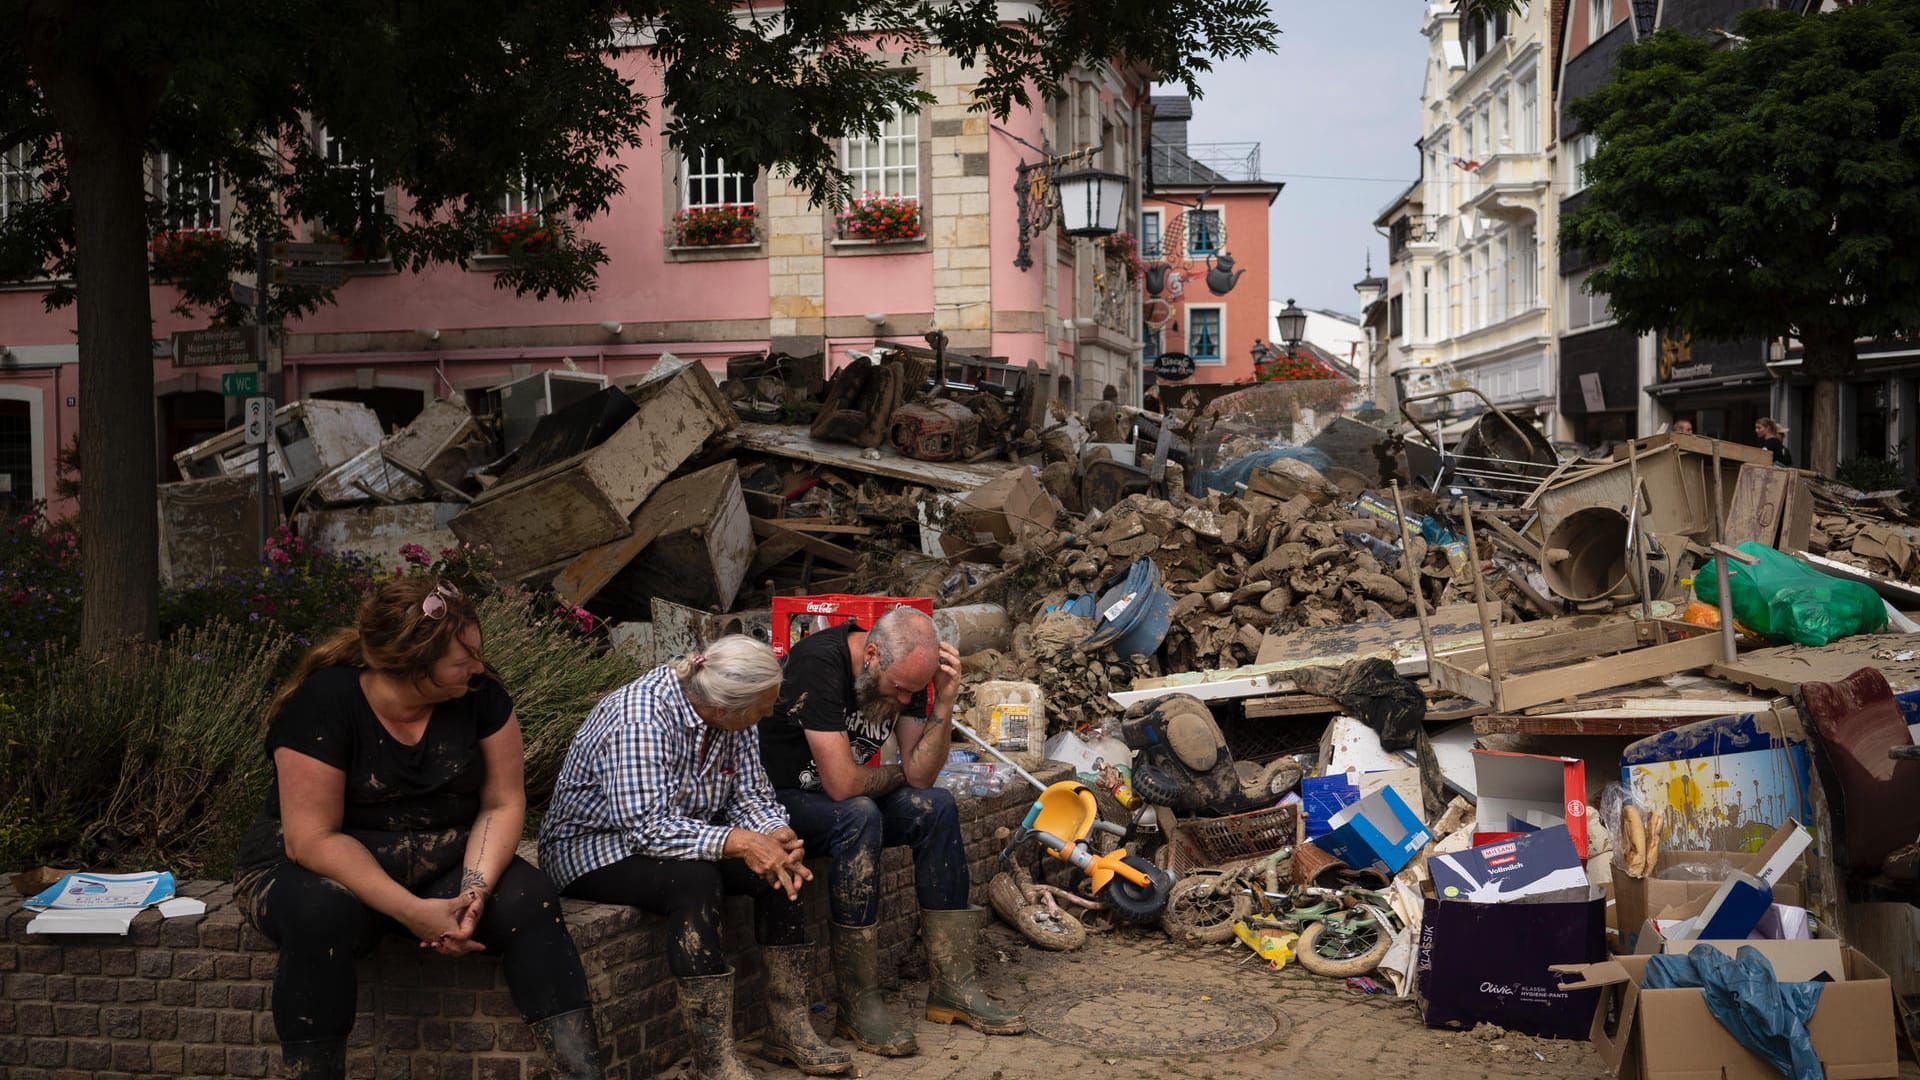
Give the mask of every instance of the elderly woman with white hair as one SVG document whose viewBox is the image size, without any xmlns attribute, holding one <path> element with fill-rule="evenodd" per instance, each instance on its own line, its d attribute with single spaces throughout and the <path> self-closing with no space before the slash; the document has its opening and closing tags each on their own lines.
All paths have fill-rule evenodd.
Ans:
<svg viewBox="0 0 1920 1080">
<path fill-rule="evenodd" d="M 816 1075 L 850 1070 L 851 1056 L 824 1043 L 809 1023 L 806 981 L 810 951 L 799 894 L 811 875 L 804 865 L 804 848 L 763 772 L 755 725 L 772 711 L 780 692 L 782 668 L 767 644 L 733 634 L 656 669 L 603 699 L 580 727 L 566 756 L 538 843 L 541 864 L 566 896 L 633 906 L 668 918 L 668 960 L 693 1042 L 696 1073 L 701 1080 L 751 1080 L 732 1048 L 733 973 L 727 966 L 719 930 L 723 895 L 750 895 L 754 898 L 756 933 L 768 967 L 769 1026 L 760 1055 Z"/>
</svg>

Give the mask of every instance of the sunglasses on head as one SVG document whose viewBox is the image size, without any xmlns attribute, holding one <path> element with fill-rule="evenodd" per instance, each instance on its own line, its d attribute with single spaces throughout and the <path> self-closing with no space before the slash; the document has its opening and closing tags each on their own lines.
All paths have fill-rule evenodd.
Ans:
<svg viewBox="0 0 1920 1080">
<path fill-rule="evenodd" d="M 462 594 L 456 585 L 443 581 L 435 586 L 433 590 L 424 598 L 421 604 L 422 614 L 429 619 L 437 621 L 444 619 L 447 613 L 449 600 L 460 598 Z"/>
</svg>

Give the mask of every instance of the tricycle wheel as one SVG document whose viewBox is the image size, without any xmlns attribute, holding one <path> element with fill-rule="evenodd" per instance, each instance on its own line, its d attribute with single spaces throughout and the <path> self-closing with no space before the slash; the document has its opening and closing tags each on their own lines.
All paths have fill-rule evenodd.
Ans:
<svg viewBox="0 0 1920 1080">
<path fill-rule="evenodd" d="M 1123 860 L 1124 865 L 1134 868 L 1148 877 L 1150 884 L 1145 886 L 1139 885 L 1118 874 L 1111 879 L 1103 891 L 1114 912 L 1124 920 L 1136 923 L 1150 923 L 1159 920 L 1166 907 L 1168 894 L 1174 883 L 1173 876 L 1145 859 L 1135 856 L 1128 856 Z"/>
<path fill-rule="evenodd" d="M 1340 978 L 1363 975 L 1374 971 L 1391 946 L 1391 936 L 1382 928 L 1380 915 L 1350 909 L 1305 926 L 1293 949 L 1302 966 L 1311 973 Z"/>
<path fill-rule="evenodd" d="M 1166 907 L 1161 919 L 1162 928 L 1175 940 L 1193 944 L 1213 944 L 1233 940 L 1234 922 L 1247 917 L 1252 911 L 1252 900 L 1244 888 L 1225 886 L 1225 876 L 1217 872 L 1203 872 L 1191 875 L 1177 882 L 1169 892 Z"/>
</svg>

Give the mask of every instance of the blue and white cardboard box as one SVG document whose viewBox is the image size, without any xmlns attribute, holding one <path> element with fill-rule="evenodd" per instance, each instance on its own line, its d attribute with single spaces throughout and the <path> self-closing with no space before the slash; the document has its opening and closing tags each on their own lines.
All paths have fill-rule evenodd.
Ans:
<svg viewBox="0 0 1920 1080">
<path fill-rule="evenodd" d="M 1342 809 L 1329 820 L 1331 831 L 1313 843 L 1356 869 L 1380 863 L 1389 875 L 1396 873 L 1432 840 L 1431 832 L 1394 789 L 1385 787 Z"/>
</svg>

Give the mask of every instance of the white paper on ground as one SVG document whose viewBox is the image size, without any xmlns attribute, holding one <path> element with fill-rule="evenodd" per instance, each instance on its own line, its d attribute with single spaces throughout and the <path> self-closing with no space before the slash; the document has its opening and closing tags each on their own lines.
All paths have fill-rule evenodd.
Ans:
<svg viewBox="0 0 1920 1080">
<path fill-rule="evenodd" d="M 198 898 L 176 897 L 158 904 L 158 909 L 163 918 L 170 918 L 204 914 L 206 910 L 206 903 Z"/>
</svg>

